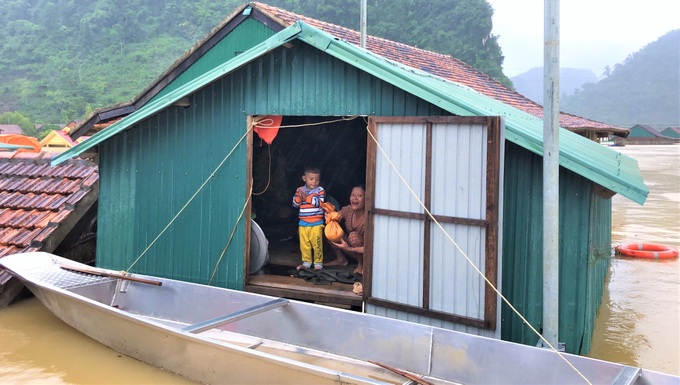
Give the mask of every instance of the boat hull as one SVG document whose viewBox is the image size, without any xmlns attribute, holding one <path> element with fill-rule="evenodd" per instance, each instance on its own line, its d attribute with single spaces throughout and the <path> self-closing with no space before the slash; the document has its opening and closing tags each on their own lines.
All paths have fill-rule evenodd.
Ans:
<svg viewBox="0 0 680 385">
<path fill-rule="evenodd" d="M 526 346 L 413 323 L 294 301 L 286 301 L 285 305 L 202 330 L 188 331 L 207 320 L 218 320 L 226 314 L 234 314 L 272 302 L 272 297 L 159 278 L 140 276 L 146 279 L 157 279 L 161 286 L 105 277 L 92 278 L 85 274 L 65 271 L 58 266 L 70 262 L 45 252 L 0 258 L 0 264 L 19 277 L 50 311 L 72 327 L 119 352 L 201 383 L 254 383 L 299 384 L 354 383 L 358 384 L 403 383 L 405 378 L 370 363 L 374 361 L 409 372 L 435 383 L 488 384 L 563 384 L 586 383 L 581 374 L 592 384 L 611 384 L 624 378 L 635 369 L 623 365 Z M 679 384 L 678 377 L 643 370 L 625 383 L 646 384 Z M 82 276 L 92 282 L 62 283 Z M 44 276 L 57 277 L 58 283 L 50 283 Z"/>
</svg>

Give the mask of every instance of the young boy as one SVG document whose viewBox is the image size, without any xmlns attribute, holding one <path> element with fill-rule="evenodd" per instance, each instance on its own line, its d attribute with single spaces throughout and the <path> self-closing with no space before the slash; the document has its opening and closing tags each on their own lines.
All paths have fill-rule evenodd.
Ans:
<svg viewBox="0 0 680 385">
<path fill-rule="evenodd" d="M 321 205 L 325 200 L 325 190 L 319 185 L 320 181 L 320 169 L 315 167 L 306 167 L 302 179 L 305 184 L 297 189 L 293 198 L 292 206 L 299 209 L 299 238 L 302 257 L 302 264 L 296 267 L 298 270 L 304 267 L 309 269 L 313 262 L 315 271 L 323 268 L 323 239 L 324 217 Z"/>
</svg>

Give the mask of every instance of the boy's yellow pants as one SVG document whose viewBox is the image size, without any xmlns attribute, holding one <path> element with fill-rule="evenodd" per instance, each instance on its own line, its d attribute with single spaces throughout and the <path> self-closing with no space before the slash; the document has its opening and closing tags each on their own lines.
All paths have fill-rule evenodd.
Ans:
<svg viewBox="0 0 680 385">
<path fill-rule="evenodd" d="M 316 226 L 299 226 L 299 241 L 303 264 L 310 266 L 313 262 L 315 266 L 321 267 L 323 263 L 323 225 Z"/>
</svg>

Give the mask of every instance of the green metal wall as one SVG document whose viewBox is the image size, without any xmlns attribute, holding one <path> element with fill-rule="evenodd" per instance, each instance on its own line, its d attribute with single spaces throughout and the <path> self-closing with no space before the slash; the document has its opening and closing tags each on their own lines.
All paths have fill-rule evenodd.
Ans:
<svg viewBox="0 0 680 385">
<path fill-rule="evenodd" d="M 449 115 L 445 111 L 326 55 L 314 48 L 298 42 L 291 48 L 280 48 L 226 76 L 190 96 L 190 108 L 171 107 L 133 126 L 128 130 L 102 143 L 100 147 L 100 196 L 97 255 L 99 266 L 126 270 L 139 257 L 131 271 L 208 284 L 214 268 L 220 266 L 210 285 L 242 289 L 244 269 L 244 224 L 238 218 L 246 200 L 246 142 L 242 142 L 203 190 L 152 247 L 148 247 L 236 144 L 245 132 L 247 115 L 269 114 L 323 116 L 360 115 L 408 116 L 413 115 Z M 222 260 L 219 256 L 227 245 L 231 231 L 238 221 L 237 230 Z"/>
<path fill-rule="evenodd" d="M 560 271 L 559 294 L 559 340 L 566 343 L 568 352 L 582 354 L 588 353 L 596 312 L 602 295 L 604 278 L 608 270 L 611 239 L 611 200 L 594 195 L 591 182 L 565 169 L 560 169 L 559 249 Z M 502 293 L 525 318 L 540 332 L 542 323 L 543 274 L 542 243 L 542 158 L 506 141 L 504 200 L 503 246 L 503 282 Z M 532 345 L 539 339 L 507 305 L 502 304 L 502 339 Z"/>
<path fill-rule="evenodd" d="M 588 281 L 587 301 L 586 305 L 584 337 L 582 341 L 580 353 L 585 355 L 590 351 L 595 320 L 602 298 L 604 286 L 610 265 L 612 253 L 611 245 L 612 221 L 612 199 L 591 194 L 591 219 L 589 231 L 590 235 L 588 261 L 588 266 L 590 274 L 590 278 Z"/>
<path fill-rule="evenodd" d="M 128 130 L 100 144 L 100 189 L 97 257 L 99 266 L 143 273 L 242 290 L 244 275 L 244 220 L 238 218 L 246 202 L 246 142 L 239 142 L 245 132 L 248 115 L 272 114 L 322 116 L 363 115 L 395 116 L 444 115 L 448 113 L 368 74 L 364 73 L 298 41 L 290 48 L 279 48 L 190 95 L 190 108 L 171 107 L 133 126 Z M 591 249 L 610 245 L 610 202 L 593 197 L 590 182 L 564 170 L 561 174 L 561 256 L 561 262 L 560 335 L 570 335 L 567 347 L 569 351 L 587 344 L 583 336 L 590 333 L 606 270 L 599 262 L 590 267 Z M 541 158 L 506 141 L 503 291 L 534 326 L 540 326 L 542 301 L 541 224 Z M 503 306 L 503 339 L 532 344 L 537 339 Z M 191 204 L 184 205 L 233 148 L 237 148 Z M 178 83 L 192 81 L 202 70 L 176 79 Z M 235 39 L 252 33 L 247 27 L 229 35 Z"/>
</svg>

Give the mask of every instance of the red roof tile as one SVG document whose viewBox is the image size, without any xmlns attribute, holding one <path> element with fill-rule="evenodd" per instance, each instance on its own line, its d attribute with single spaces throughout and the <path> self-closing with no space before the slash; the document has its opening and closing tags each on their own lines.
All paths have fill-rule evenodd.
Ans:
<svg viewBox="0 0 680 385">
<path fill-rule="evenodd" d="M 74 208 L 91 192 L 96 193 L 92 188 L 99 180 L 97 164 L 85 159 L 73 159 L 54 167 L 49 164 L 54 154 L 39 153 L 0 152 L 0 257 L 11 254 L 41 250 L 44 244 L 61 224 L 74 212 Z"/>
<path fill-rule="evenodd" d="M 483 94 L 540 118 L 543 118 L 543 107 L 471 66 L 452 56 L 425 50 L 393 41 L 372 36 L 366 36 L 366 46 L 368 50 L 393 61 L 428 72 L 432 74 L 469 87 Z M 156 87 L 157 84 L 171 82 L 179 68 L 188 68 L 199 56 L 194 55 L 201 47 L 238 15 L 243 8 L 240 8 L 223 21 L 212 33 L 187 52 L 139 95 L 135 97 L 132 101 L 97 110 L 78 126 L 72 134 L 77 138 L 82 138 L 86 134 L 95 133 L 142 107 L 146 101 L 150 100 L 161 87 Z M 311 18 L 258 2 L 250 2 L 253 9 L 285 28 L 300 20 L 324 31 L 351 44 L 360 45 L 360 32 Z M 624 137 L 628 135 L 628 129 L 614 126 L 566 113 L 560 112 L 560 126 L 581 134 L 590 131 L 598 132 L 600 137 L 611 133 Z"/>
<path fill-rule="evenodd" d="M 23 130 L 19 125 L 9 124 L 0 124 L 0 134 L 23 134 Z"/>
<path fill-rule="evenodd" d="M 543 118 L 543 107 L 515 91 L 508 88 L 499 82 L 469 65 L 449 55 L 445 55 L 417 48 L 412 46 L 372 36 L 366 36 L 366 48 L 370 51 L 389 59 L 430 73 L 469 87 L 479 92 L 537 117 Z M 301 21 L 325 31 L 350 43 L 356 45 L 360 45 L 360 33 L 350 29 L 300 15 L 278 8 L 254 1 L 252 5 L 278 22 L 284 27 L 292 25 L 297 21 Z M 577 132 L 586 129 L 597 129 L 623 133 L 627 133 L 626 129 L 620 128 L 566 113 L 560 113 L 560 126 Z"/>
</svg>

